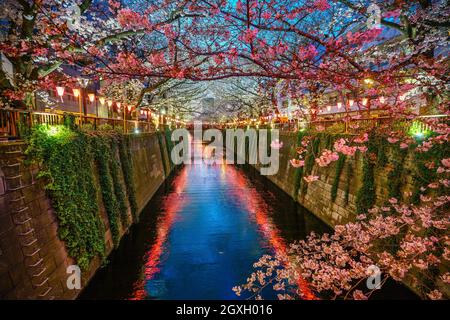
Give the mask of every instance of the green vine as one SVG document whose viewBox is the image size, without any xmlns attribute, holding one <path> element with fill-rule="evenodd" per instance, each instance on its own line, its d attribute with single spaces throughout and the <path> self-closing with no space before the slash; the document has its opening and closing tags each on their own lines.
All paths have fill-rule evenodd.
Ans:
<svg viewBox="0 0 450 320">
<path fill-rule="evenodd" d="M 337 192 L 339 184 L 341 174 L 345 164 L 346 158 L 346 156 L 345 155 L 340 153 L 339 155 L 339 159 L 337 161 L 336 165 L 336 169 L 334 178 L 331 190 L 331 198 L 333 202 L 334 202 L 337 196 Z"/>
<path fill-rule="evenodd" d="M 167 127 L 166 127 L 164 132 L 166 145 L 170 168 L 171 170 L 174 166 L 174 165 L 172 161 L 171 152 L 173 148 L 173 143 L 171 139 L 172 131 Z"/>
<path fill-rule="evenodd" d="M 118 152 L 117 141 L 111 141 L 110 160 L 110 166 L 112 181 L 113 179 L 114 192 L 117 202 L 119 210 L 121 221 L 122 226 L 126 228 L 129 224 L 128 217 L 128 208 L 124 191 L 122 187 L 122 183 L 119 172 L 120 163 L 118 159 Z M 111 140 L 115 140 L 113 137 Z"/>
<path fill-rule="evenodd" d="M 75 132 L 64 126 L 46 127 L 48 126 L 35 126 L 27 140 L 28 146 L 26 153 L 32 162 L 37 162 L 41 168 L 39 176 L 45 179 L 47 192 L 52 201 L 59 223 L 58 233 L 61 240 L 65 242 L 68 253 L 84 271 L 87 267 L 92 258 L 98 255 L 104 257 L 105 251 L 104 227 L 99 212 L 93 165 L 94 161 L 94 151 L 87 136 L 79 132 Z"/>
<path fill-rule="evenodd" d="M 402 176 L 404 168 L 404 163 L 409 149 L 402 149 L 397 145 L 393 147 L 393 151 L 392 156 L 390 162 L 392 166 L 392 170 L 388 174 L 387 178 L 388 196 L 390 198 L 395 198 L 400 199 L 402 195 L 401 188 L 403 183 Z"/>
<path fill-rule="evenodd" d="M 303 167 L 300 167 L 295 169 L 294 176 L 294 192 L 293 194 L 295 200 L 301 187 L 301 185 L 303 174 Z M 300 147 L 303 139 L 306 134 L 307 134 L 306 131 L 298 131 L 297 136 L 296 147 Z"/>
<path fill-rule="evenodd" d="M 45 179 L 45 187 L 56 213 L 59 224 L 58 230 L 60 239 L 64 241 L 69 255 L 75 259 L 77 263 L 84 271 L 95 256 L 105 257 L 105 246 L 104 227 L 100 213 L 98 196 L 100 195 L 107 214 L 114 245 L 118 244 L 120 235 L 119 216 L 124 227 L 128 224 L 127 214 L 128 210 L 120 171 L 121 167 L 132 214 L 137 212 L 130 152 L 123 135 L 114 130 L 102 131 L 76 130 L 69 121 L 64 125 L 53 126 L 41 125 L 35 126 L 27 138 L 28 146 L 26 153 L 29 161 L 38 163 L 41 169 L 38 176 Z M 98 176 L 98 183 L 100 188 L 97 187 L 96 176 Z"/>
<path fill-rule="evenodd" d="M 95 158 L 98 170 L 99 177 L 99 181 L 103 202 L 108 218 L 113 241 L 115 247 L 117 246 L 120 239 L 120 232 L 118 222 L 119 212 L 119 208 L 116 197 L 114 193 L 114 184 L 110 172 L 110 167 L 109 160 L 111 156 L 111 153 L 108 139 L 104 136 L 98 136 L 95 140 L 95 148 L 96 146 Z"/>
<path fill-rule="evenodd" d="M 133 217 L 133 221 L 138 222 L 138 208 L 137 203 L 135 186 L 134 182 L 133 169 L 131 157 L 129 141 L 129 137 L 123 136 L 119 136 L 118 141 L 119 158 L 120 158 L 125 185 L 132 217 Z"/>
<path fill-rule="evenodd" d="M 345 190 L 344 203 L 347 205 L 349 201 L 350 187 L 350 183 L 352 179 L 353 175 L 353 167 L 350 161 L 347 161 L 347 165 L 346 182 Z"/>
<path fill-rule="evenodd" d="M 447 142 L 440 144 L 433 144 L 431 148 L 426 152 L 415 152 L 414 155 L 415 170 L 413 176 L 413 180 L 414 188 L 412 198 L 412 203 L 417 204 L 420 202 L 420 196 L 423 192 L 420 190 L 431 182 L 436 180 L 437 176 L 436 168 L 443 165 L 440 162 L 440 160 L 446 158 L 450 153 L 450 144 Z M 434 191 L 439 195 L 445 195 L 445 190 L 442 185 Z"/>
<path fill-rule="evenodd" d="M 319 154 L 320 143 L 321 139 L 319 134 L 318 136 L 314 137 L 312 141 L 313 142 L 309 144 L 305 158 L 305 164 L 303 170 L 303 175 L 306 176 L 310 174 L 311 174 L 315 161 L 315 157 Z M 306 184 L 302 184 L 301 192 L 302 194 L 306 194 L 308 184 L 304 183 Z"/>
<path fill-rule="evenodd" d="M 378 149 L 375 136 L 371 131 L 367 143 L 367 150 L 363 157 L 363 164 L 362 185 L 357 194 L 356 199 L 356 210 L 357 214 L 365 213 L 368 209 L 372 208 L 376 200 L 374 170 L 375 164 L 375 160 L 378 153 Z"/>
<path fill-rule="evenodd" d="M 386 151 L 388 147 L 388 143 L 387 138 L 383 135 L 379 136 L 377 136 L 377 140 L 376 141 L 378 146 L 377 159 L 377 167 L 382 168 L 389 162 L 388 155 L 387 157 Z"/>
<path fill-rule="evenodd" d="M 157 133 L 157 135 L 159 146 L 161 156 L 161 160 L 163 164 L 164 176 L 167 177 L 170 171 L 170 168 L 167 168 L 167 163 L 165 159 L 166 159 L 165 152 L 165 143 L 164 143 L 162 134 L 159 130 Z M 170 167 L 170 164 L 169 165 Z"/>
</svg>

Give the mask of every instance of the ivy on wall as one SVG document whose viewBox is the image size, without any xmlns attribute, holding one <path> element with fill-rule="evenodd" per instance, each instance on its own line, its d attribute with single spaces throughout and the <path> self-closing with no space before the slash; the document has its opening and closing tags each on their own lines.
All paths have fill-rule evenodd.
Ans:
<svg viewBox="0 0 450 320">
<path fill-rule="evenodd" d="M 30 160 L 38 163 L 41 168 L 39 177 L 45 178 L 47 192 L 52 201 L 59 223 L 58 231 L 60 239 L 65 242 L 68 253 L 82 269 L 86 269 L 92 258 L 98 255 L 103 257 L 105 253 L 104 227 L 99 212 L 94 172 L 94 155 L 95 151 L 92 147 L 87 136 L 79 132 L 75 132 L 64 126 L 53 127 L 49 129 L 45 126 L 36 126 L 27 139 L 28 143 L 27 154 Z"/>
<path fill-rule="evenodd" d="M 417 204 L 420 202 L 420 194 L 424 193 L 420 190 L 426 186 L 432 181 L 436 180 L 436 174 L 437 176 L 436 168 L 441 166 L 440 159 L 446 158 L 450 153 L 450 144 L 447 142 L 440 144 L 433 144 L 431 148 L 426 152 L 414 152 L 414 159 L 415 167 L 414 171 L 413 178 L 414 189 L 412 197 L 412 203 Z M 439 188 L 434 191 L 439 195 L 445 195 L 445 190 L 442 184 Z"/>
<path fill-rule="evenodd" d="M 362 167 L 361 186 L 356 194 L 356 213 L 364 213 L 375 205 L 377 198 L 375 180 L 375 170 L 384 170 L 389 163 L 392 169 L 388 172 L 386 184 L 388 191 L 388 198 L 395 198 L 400 199 L 402 195 L 402 189 L 405 182 L 405 164 L 409 153 L 416 147 L 412 146 L 402 149 L 398 143 L 393 145 L 389 143 L 384 132 L 373 130 L 369 135 L 366 143 L 367 151 L 363 153 L 358 152 L 358 156 L 362 156 Z M 441 165 L 438 160 L 445 158 L 450 152 L 450 145 L 446 143 L 434 144 L 428 152 L 414 152 L 412 156 L 413 172 L 413 190 L 412 203 L 419 203 L 423 188 L 436 179 L 436 168 Z M 311 137 L 313 142 L 309 144 L 305 157 L 305 165 L 294 170 L 294 199 L 300 191 L 302 195 L 307 192 L 307 184 L 302 182 L 302 177 L 312 173 L 315 163 L 315 158 L 319 155 L 321 147 L 331 149 L 337 138 L 348 138 L 349 135 L 324 133 L 316 133 Z M 346 184 L 344 188 L 344 203 L 348 204 L 349 200 L 351 183 L 354 176 L 354 166 L 353 161 L 349 161 L 345 155 L 339 154 L 339 158 L 336 163 L 335 173 L 331 189 L 331 200 L 336 201 L 340 180 L 345 167 L 346 175 Z M 426 191 L 442 195 L 446 194 L 442 185 L 438 188 Z M 298 132 L 296 145 L 300 144 L 307 132 Z"/>
<path fill-rule="evenodd" d="M 304 168 L 300 167 L 295 169 L 294 176 L 294 192 L 293 196 L 295 200 L 296 199 L 301 186 L 303 175 Z M 300 147 L 303 139 L 307 134 L 307 132 L 305 131 L 298 131 L 297 135 L 296 146 L 296 147 Z"/>
<path fill-rule="evenodd" d="M 345 155 L 340 153 L 336 165 L 336 169 L 335 173 L 331 190 L 331 198 L 333 202 L 335 201 L 337 196 L 337 192 L 341 175 L 342 172 L 345 164 L 346 159 Z"/>
<path fill-rule="evenodd" d="M 58 230 L 60 239 L 64 241 L 69 254 L 82 269 L 86 269 L 93 257 L 98 256 L 105 257 L 105 228 L 101 219 L 98 196 L 100 196 L 106 211 L 114 244 L 118 245 L 120 224 L 119 217 L 123 218 L 121 223 L 127 223 L 125 219 L 127 213 L 126 196 L 120 176 L 121 166 L 125 184 L 134 184 L 131 166 L 125 162 L 130 162 L 131 156 L 120 143 L 124 138 L 122 134 L 115 131 L 95 131 L 75 130 L 68 120 L 67 125 L 53 126 L 40 125 L 34 127 L 26 139 L 28 143 L 27 153 L 29 161 L 38 163 L 41 169 L 38 177 L 45 178 L 45 187 L 56 213 L 59 224 Z M 130 193 L 127 186 L 127 195 L 131 206 L 134 192 Z M 96 176 L 100 187 L 99 194 L 97 190 Z M 119 149 L 120 161 L 117 154 Z"/>
<path fill-rule="evenodd" d="M 100 189 L 104 206 L 108 217 L 109 225 L 111 232 L 114 246 L 117 246 L 120 239 L 120 231 L 118 222 L 119 212 L 119 207 L 113 190 L 114 190 L 113 180 L 110 173 L 110 165 L 109 161 L 111 154 L 109 146 L 109 139 L 102 135 L 98 135 L 94 140 L 95 151 L 95 158 L 98 171 Z"/>
<path fill-rule="evenodd" d="M 389 171 L 388 176 L 387 184 L 388 190 L 388 197 L 391 198 L 401 199 L 402 194 L 401 189 L 403 182 L 402 175 L 404 170 L 404 166 L 405 160 L 409 149 L 400 149 L 399 145 L 395 145 L 392 151 L 392 155 L 389 162 L 393 169 Z"/>
<path fill-rule="evenodd" d="M 128 207 L 126 201 L 125 193 L 122 187 L 123 184 L 120 177 L 119 169 L 121 165 L 118 156 L 118 145 L 113 136 L 110 146 L 110 156 L 111 154 L 110 163 L 110 170 L 114 188 L 114 194 L 116 198 L 120 215 L 121 223 L 123 227 L 127 227 L 129 225 L 128 216 Z"/>
<path fill-rule="evenodd" d="M 165 127 L 165 129 L 164 133 L 166 145 L 168 157 L 169 157 L 169 162 L 170 168 L 171 170 L 174 166 L 173 162 L 172 161 L 171 152 L 173 148 L 173 142 L 171 139 L 172 131 L 167 127 Z"/>
<path fill-rule="evenodd" d="M 358 214 L 366 212 L 368 209 L 372 208 L 376 200 L 374 170 L 376 160 L 376 156 L 378 153 L 378 149 L 375 136 L 373 132 L 370 132 L 369 135 L 368 140 L 366 143 L 367 147 L 367 151 L 364 153 L 363 158 L 362 187 L 358 190 L 356 197 L 356 213 Z"/>
<path fill-rule="evenodd" d="M 377 150 L 377 167 L 379 168 L 383 168 L 389 161 L 387 154 L 388 147 L 388 143 L 387 138 L 384 134 L 381 135 L 377 134 L 376 136 L 376 140 L 375 141 L 378 147 Z"/>
<path fill-rule="evenodd" d="M 163 134 L 159 131 L 157 131 L 157 135 L 160 152 L 162 163 L 163 165 L 164 175 L 166 178 L 169 172 L 170 172 L 170 168 L 167 168 L 167 164 L 165 154 L 165 146 Z"/>
<path fill-rule="evenodd" d="M 305 158 L 305 162 L 303 170 L 303 175 L 306 176 L 310 175 L 314 166 L 315 161 L 315 157 L 317 157 L 319 153 L 320 144 L 322 135 L 318 135 L 314 137 L 312 141 L 308 146 L 307 152 Z M 302 194 L 306 194 L 308 185 L 309 184 L 305 183 L 303 184 L 302 185 L 301 192 Z"/>
<path fill-rule="evenodd" d="M 346 184 L 345 188 L 344 203 L 347 205 L 349 201 L 350 187 L 350 182 L 352 181 L 353 175 L 353 166 L 351 162 L 349 161 L 347 161 Z"/>
<path fill-rule="evenodd" d="M 119 156 L 124 180 L 129 204 L 133 221 L 136 222 L 138 221 L 138 209 L 136 197 L 136 193 L 134 181 L 133 170 L 132 158 L 131 156 L 129 136 L 119 135 L 117 139 L 118 143 Z"/>
</svg>

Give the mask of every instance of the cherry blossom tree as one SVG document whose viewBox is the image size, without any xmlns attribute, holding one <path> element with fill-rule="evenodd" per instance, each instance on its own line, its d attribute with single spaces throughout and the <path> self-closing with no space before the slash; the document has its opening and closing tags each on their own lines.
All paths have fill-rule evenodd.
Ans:
<svg viewBox="0 0 450 320">
<path fill-rule="evenodd" d="M 342 119 L 355 135 L 347 135 L 336 141 L 333 146 L 314 155 L 316 165 L 325 167 L 335 162 L 341 154 L 350 157 L 363 153 L 371 162 L 375 157 L 368 145 L 372 127 L 359 127 L 357 120 L 375 110 L 390 121 L 378 127 L 389 143 L 418 154 L 432 153 L 437 148 L 448 148 L 449 127 L 446 118 L 449 114 L 448 32 L 450 7 L 447 1 L 420 0 L 416 1 L 322 0 L 303 1 L 295 0 L 181 0 L 124 1 L 6 0 L 2 5 L 2 17 L 0 50 L 12 64 L 14 71 L 13 79 L 0 70 L 0 106 L 23 107 L 30 105 L 31 95 L 38 89 L 53 89 L 56 84 L 70 84 L 74 79 L 65 72 L 67 68 L 75 69 L 79 75 L 107 83 L 119 93 L 133 82 L 133 94 L 126 102 L 139 107 L 145 96 L 159 95 L 161 103 L 172 103 L 180 108 L 187 98 L 198 98 L 202 93 L 193 82 L 249 77 L 258 79 L 257 98 L 253 101 L 240 98 L 240 105 L 271 101 L 276 108 L 275 98 L 280 83 L 294 101 L 305 101 L 302 116 L 311 121 L 330 104 L 357 105 L 359 113 L 346 115 Z M 425 298 L 440 298 L 448 294 L 441 288 L 448 284 L 450 276 L 445 270 L 449 258 L 448 219 L 449 152 L 436 154 L 426 165 L 431 173 L 424 180 L 418 194 L 392 198 L 387 205 L 359 212 L 358 221 L 337 227 L 333 235 L 311 235 L 307 240 L 296 243 L 282 256 L 264 257 L 255 265 L 258 269 L 238 291 L 249 290 L 257 296 L 270 284 L 280 293 L 280 298 L 301 298 L 296 278 L 305 277 L 316 294 L 328 297 L 369 298 L 372 292 L 363 292 L 358 285 L 367 277 L 366 269 L 376 264 L 386 277 L 414 283 L 439 269 L 439 279 L 419 288 Z M 403 129 L 394 129 L 393 123 L 424 123 L 432 134 L 415 140 Z M 304 166 L 306 152 L 314 140 L 314 134 L 307 134 L 291 163 L 294 167 Z M 315 183 L 320 176 L 304 176 L 305 183 Z M 235 88 L 228 95 L 243 95 L 243 88 Z M 178 83 L 191 84 L 192 88 L 175 89 Z M 311 125 L 311 132 L 322 131 L 324 127 Z M 424 114 L 441 116 L 423 118 Z"/>
</svg>

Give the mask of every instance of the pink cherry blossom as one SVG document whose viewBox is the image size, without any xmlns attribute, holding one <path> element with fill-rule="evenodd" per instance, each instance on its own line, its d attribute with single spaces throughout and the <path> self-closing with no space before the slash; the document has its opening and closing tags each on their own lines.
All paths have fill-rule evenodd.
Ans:
<svg viewBox="0 0 450 320">
<path fill-rule="evenodd" d="M 394 144 L 398 142 L 399 140 L 398 138 L 388 137 L 388 139 L 387 139 L 389 143 Z"/>
<path fill-rule="evenodd" d="M 310 175 L 303 178 L 307 183 L 309 183 L 319 180 L 319 177 L 318 176 Z"/>
<path fill-rule="evenodd" d="M 364 295 L 364 293 L 360 290 L 356 290 L 353 292 L 353 296 L 354 300 L 366 300 L 368 299 L 366 295 Z"/>
<path fill-rule="evenodd" d="M 272 141 L 270 146 L 272 147 L 270 148 L 277 149 L 281 149 L 283 145 L 283 142 L 281 142 L 277 139 L 276 139 Z"/>
<path fill-rule="evenodd" d="M 450 158 L 445 158 L 447 159 L 442 159 L 441 162 L 445 167 L 450 168 Z"/>
<path fill-rule="evenodd" d="M 338 153 L 327 149 L 324 149 L 320 157 L 315 159 L 316 163 L 320 166 L 323 167 L 329 165 L 331 162 L 336 161 L 340 158 L 339 157 Z"/>
<path fill-rule="evenodd" d="M 291 165 L 295 168 L 303 167 L 305 163 L 304 160 L 292 159 L 290 161 Z"/>
<path fill-rule="evenodd" d="M 329 10 L 330 6 L 327 0 L 316 0 L 314 1 L 314 5 L 318 10 L 323 11 Z"/>
<path fill-rule="evenodd" d="M 428 297 L 432 300 L 441 300 L 442 298 L 442 294 L 441 292 L 437 290 L 433 290 L 432 292 L 428 293 Z"/>
</svg>

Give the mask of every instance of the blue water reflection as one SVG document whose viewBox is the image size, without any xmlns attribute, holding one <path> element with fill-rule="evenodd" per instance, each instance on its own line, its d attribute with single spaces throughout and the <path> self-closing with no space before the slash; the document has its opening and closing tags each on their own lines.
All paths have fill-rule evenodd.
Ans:
<svg viewBox="0 0 450 320">
<path fill-rule="evenodd" d="M 109 265 L 97 275 L 81 298 L 148 299 L 238 299 L 231 287 L 244 283 L 253 269 L 252 265 L 265 253 L 284 250 L 290 241 L 303 238 L 312 230 L 318 232 L 327 229 L 325 225 L 292 201 L 290 197 L 282 192 L 265 179 L 236 166 L 222 165 L 193 164 L 184 166 L 166 186 L 150 202 L 141 217 L 141 221 L 122 242 L 119 248 L 112 256 Z"/>
</svg>

